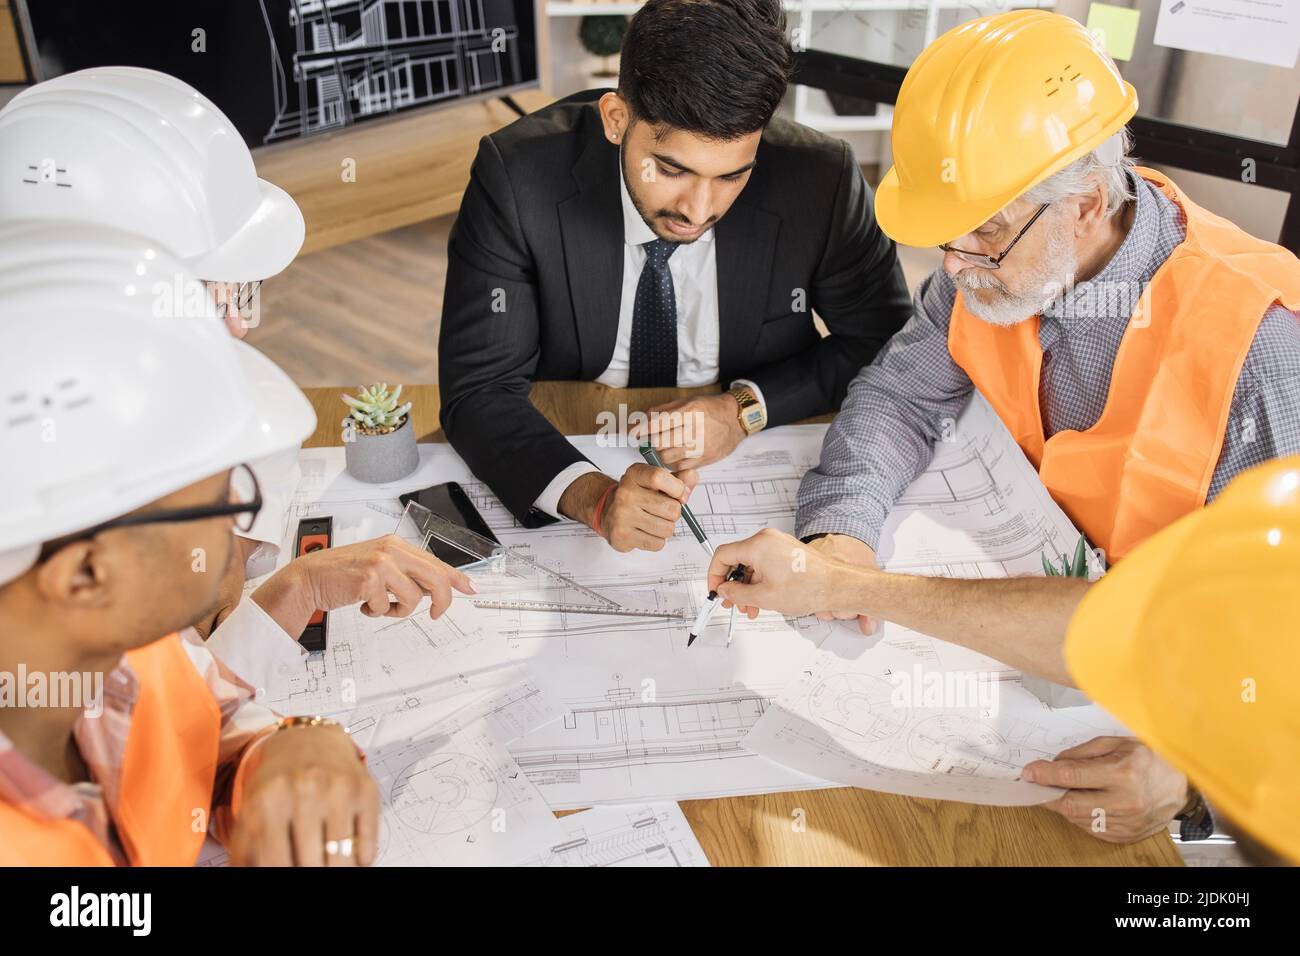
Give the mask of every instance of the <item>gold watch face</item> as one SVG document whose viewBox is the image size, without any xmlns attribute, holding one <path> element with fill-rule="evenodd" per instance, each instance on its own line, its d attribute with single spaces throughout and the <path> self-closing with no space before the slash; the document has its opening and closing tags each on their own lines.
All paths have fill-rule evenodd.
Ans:
<svg viewBox="0 0 1300 956">
<path fill-rule="evenodd" d="M 736 398 L 738 405 L 738 416 L 740 424 L 747 434 L 752 434 L 761 429 L 765 423 L 765 417 L 762 407 L 751 390 L 743 386 L 739 386 L 730 392 Z"/>
</svg>

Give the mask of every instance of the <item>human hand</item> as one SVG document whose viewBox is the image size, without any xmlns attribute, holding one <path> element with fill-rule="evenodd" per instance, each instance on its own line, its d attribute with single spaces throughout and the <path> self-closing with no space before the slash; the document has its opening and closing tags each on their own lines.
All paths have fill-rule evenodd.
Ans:
<svg viewBox="0 0 1300 956">
<path fill-rule="evenodd" d="M 708 570 L 708 588 L 718 592 L 727 608 L 734 604 L 752 620 L 761 608 L 798 616 L 824 608 L 851 607 L 854 599 L 851 576 L 856 569 L 823 554 L 788 534 L 768 528 L 742 541 L 721 545 L 716 550 Z M 727 574 L 737 565 L 744 565 L 749 572 L 745 581 L 726 581 Z"/>
<path fill-rule="evenodd" d="M 466 595 L 475 593 L 468 576 L 446 564 L 427 551 L 391 534 L 350 545 L 319 550 L 294 559 L 255 591 L 253 597 L 288 634 L 299 635 L 316 610 L 327 611 L 360 603 L 366 616 L 409 617 L 425 596 L 431 597 L 430 618 L 438 618 L 451 604 L 453 587 Z"/>
<path fill-rule="evenodd" d="M 256 745 L 246 759 L 247 781 L 227 846 L 233 866 L 370 866 L 376 854 L 380 803 L 379 790 L 347 733 L 336 725 L 292 727 L 274 732 Z"/>
<path fill-rule="evenodd" d="M 726 458 L 746 436 L 738 417 L 738 403 L 730 392 L 678 400 L 650 408 L 647 413 L 647 420 L 628 429 L 628 441 L 638 443 L 650 439 L 664 464 L 671 468 L 688 465 L 692 468 L 699 468 Z"/>
<path fill-rule="evenodd" d="M 854 565 L 871 568 L 877 568 L 873 549 L 864 542 L 848 534 L 827 534 L 810 541 L 808 545 L 826 556 Z M 856 618 L 860 631 L 865 635 L 873 634 L 879 624 L 877 620 L 867 615 L 856 615 L 851 612 L 820 611 L 816 614 L 817 620 L 852 620 Z"/>
<path fill-rule="evenodd" d="M 636 463 L 628 468 L 607 500 L 602 515 L 599 531 L 616 551 L 625 552 L 637 549 L 655 552 L 662 550 L 667 540 L 673 536 L 682 510 L 698 480 L 698 473 L 689 468 L 676 474 L 648 464 Z"/>
<path fill-rule="evenodd" d="M 1162 831 L 1189 801 L 1188 778 L 1140 741 L 1130 737 L 1098 737 L 1061 752 L 1055 759 L 1034 761 L 1022 768 L 1022 780 L 1068 790 L 1059 799 L 1042 805 L 1107 842 L 1124 843 L 1135 842 Z"/>
</svg>

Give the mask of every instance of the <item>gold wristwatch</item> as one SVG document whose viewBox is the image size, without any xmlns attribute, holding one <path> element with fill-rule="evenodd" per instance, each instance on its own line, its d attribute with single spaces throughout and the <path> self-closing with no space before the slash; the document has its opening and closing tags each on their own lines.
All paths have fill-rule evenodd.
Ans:
<svg viewBox="0 0 1300 956">
<path fill-rule="evenodd" d="M 339 722 L 329 718 L 320 716 L 286 716 L 280 718 L 277 723 L 276 730 L 280 731 L 300 727 L 338 727 L 345 730 Z"/>
<path fill-rule="evenodd" d="M 764 408 L 751 388 L 745 385 L 737 384 L 729 388 L 729 393 L 736 399 L 738 406 L 738 420 L 746 435 L 753 435 L 765 427 L 767 423 L 767 415 Z"/>
<path fill-rule="evenodd" d="M 273 731 L 256 742 L 261 743 L 278 733 L 288 730 L 301 727 L 336 727 L 348 736 L 358 756 L 362 763 L 368 763 L 364 750 L 353 740 L 346 726 L 337 721 L 330 718 L 317 715 L 313 716 L 296 716 L 292 715 L 281 717 L 277 722 Z"/>
</svg>

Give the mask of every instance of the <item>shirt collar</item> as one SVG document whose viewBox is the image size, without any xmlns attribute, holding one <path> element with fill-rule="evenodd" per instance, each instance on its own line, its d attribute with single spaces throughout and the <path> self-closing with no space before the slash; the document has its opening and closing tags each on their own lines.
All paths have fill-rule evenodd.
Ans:
<svg viewBox="0 0 1300 956">
<path fill-rule="evenodd" d="M 0 731 L 0 802 L 7 803 L 42 819 L 58 819 L 75 817 L 82 811 L 82 805 L 72 788 L 21 753 L 4 734 Z"/>
<path fill-rule="evenodd" d="M 57 778 L 17 749 L 4 733 L 0 731 L 0 802 L 8 803 L 44 819 L 85 818 L 86 804 L 78 794 L 97 790 L 101 799 L 108 798 L 103 785 L 117 782 L 99 779 L 97 772 L 111 762 L 120 765 L 123 753 L 101 753 L 112 742 L 100 739 L 101 723 L 116 719 L 129 721 L 139 690 L 138 679 L 124 656 L 113 671 L 105 674 L 101 712 L 92 726 L 84 713 L 74 723 L 73 737 L 91 774 L 91 782 L 71 785 Z"/>
<path fill-rule="evenodd" d="M 620 159 L 619 181 L 623 215 L 625 245 L 640 246 L 659 238 L 645 221 L 632 200 L 622 173 L 622 164 Z M 709 228 L 694 243 L 712 242 L 714 234 L 714 228 Z"/>
</svg>

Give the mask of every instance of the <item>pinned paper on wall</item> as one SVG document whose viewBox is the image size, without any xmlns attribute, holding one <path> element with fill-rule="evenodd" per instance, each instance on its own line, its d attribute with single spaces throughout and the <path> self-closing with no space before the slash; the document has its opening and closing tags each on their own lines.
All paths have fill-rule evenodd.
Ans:
<svg viewBox="0 0 1300 956">
<path fill-rule="evenodd" d="M 1156 45 L 1235 58 L 1289 68 L 1294 67 L 1300 50 L 1300 4 L 1293 0 L 1161 0 L 1153 41 Z"/>
<path fill-rule="evenodd" d="M 1105 3 L 1094 2 L 1090 4 L 1086 26 L 1106 51 L 1113 59 L 1127 61 L 1131 59 L 1135 48 L 1140 16 L 1140 11 Z"/>
</svg>

